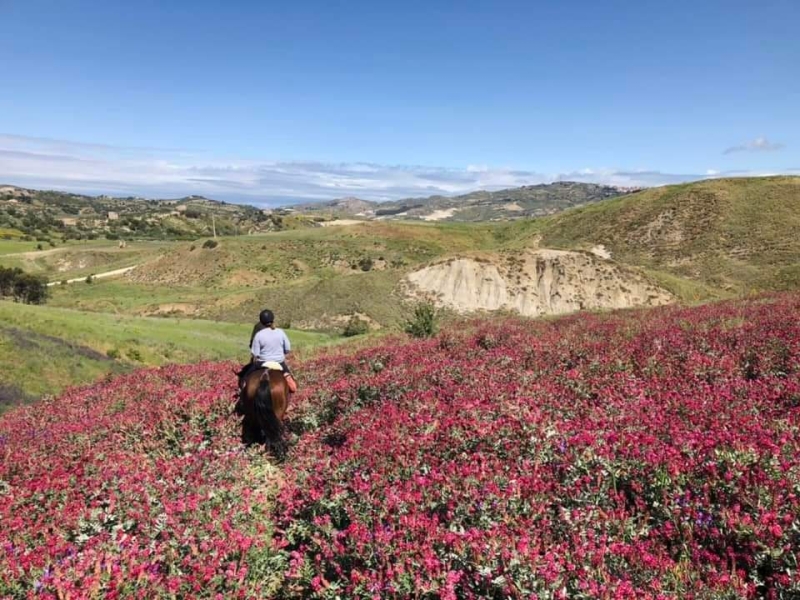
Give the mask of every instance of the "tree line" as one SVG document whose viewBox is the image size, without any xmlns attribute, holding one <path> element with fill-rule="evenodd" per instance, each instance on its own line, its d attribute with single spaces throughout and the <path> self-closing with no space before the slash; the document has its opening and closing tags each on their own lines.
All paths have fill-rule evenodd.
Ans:
<svg viewBox="0 0 800 600">
<path fill-rule="evenodd" d="M 0 298 L 12 297 L 15 301 L 30 304 L 43 304 L 46 300 L 48 296 L 48 292 L 47 281 L 45 277 L 26 273 L 21 269 L 17 267 L 11 268 L 0 267 Z"/>
</svg>

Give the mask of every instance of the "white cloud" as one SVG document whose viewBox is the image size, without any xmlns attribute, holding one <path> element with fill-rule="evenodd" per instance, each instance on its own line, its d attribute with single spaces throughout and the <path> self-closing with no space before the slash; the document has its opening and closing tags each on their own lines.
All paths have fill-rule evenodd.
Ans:
<svg viewBox="0 0 800 600">
<path fill-rule="evenodd" d="M 743 144 L 732 146 L 724 150 L 723 154 L 730 154 L 740 152 L 752 152 L 775 151 L 783 149 L 785 144 L 772 142 L 762 136 L 754 139 Z"/>
<path fill-rule="evenodd" d="M 480 189 L 490 190 L 567 180 L 600 183 L 630 187 L 660 185 L 720 176 L 755 175 L 761 173 L 708 171 L 704 174 L 675 174 L 652 170 L 627 171 L 609 168 L 584 168 L 576 171 L 552 173 L 473 165 L 461 169 L 364 163 L 326 163 L 310 161 L 267 161 L 216 159 L 204 153 L 146 148 L 128 148 L 0 134 L 0 182 L 36 188 L 54 189 L 95 194 L 132 195 L 160 198 L 199 194 L 218 199 L 268 205 L 331 199 L 351 195 L 376 200 L 386 200 L 437 194 L 454 195 Z"/>
</svg>

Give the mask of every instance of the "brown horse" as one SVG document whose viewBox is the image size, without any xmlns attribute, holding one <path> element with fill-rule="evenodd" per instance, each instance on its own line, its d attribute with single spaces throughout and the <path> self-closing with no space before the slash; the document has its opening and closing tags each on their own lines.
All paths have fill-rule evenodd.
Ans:
<svg viewBox="0 0 800 600">
<path fill-rule="evenodd" d="M 240 407 L 244 417 L 242 425 L 242 439 L 247 443 L 264 443 L 268 449 L 273 450 L 278 458 L 283 458 L 286 451 L 283 420 L 288 406 L 289 390 L 283 370 L 264 367 L 255 369 L 246 376 L 240 398 Z"/>
</svg>

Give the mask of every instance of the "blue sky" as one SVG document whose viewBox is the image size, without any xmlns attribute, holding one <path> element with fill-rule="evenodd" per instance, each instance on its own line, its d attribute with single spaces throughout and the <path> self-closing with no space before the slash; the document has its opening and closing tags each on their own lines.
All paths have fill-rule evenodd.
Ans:
<svg viewBox="0 0 800 600">
<path fill-rule="evenodd" d="M 630 185 L 655 185 L 724 174 L 800 173 L 800 35 L 800 3 L 795 0 L 607 1 L 515 2 L 281 2 L 182 0 L 93 1 L 0 0 L 0 182 L 91 192 L 158 196 L 200 193 L 219 198 L 265 204 L 351 195 L 382 199 L 571 179 Z"/>
</svg>

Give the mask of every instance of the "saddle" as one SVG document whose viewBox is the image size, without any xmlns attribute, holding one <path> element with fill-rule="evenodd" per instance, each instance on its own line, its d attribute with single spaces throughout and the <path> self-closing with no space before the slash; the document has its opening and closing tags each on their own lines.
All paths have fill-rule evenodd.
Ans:
<svg viewBox="0 0 800 600">
<path fill-rule="evenodd" d="M 268 370 L 275 370 L 283 372 L 283 367 L 278 362 L 274 361 L 268 361 L 261 364 L 261 368 L 264 368 Z"/>
</svg>

